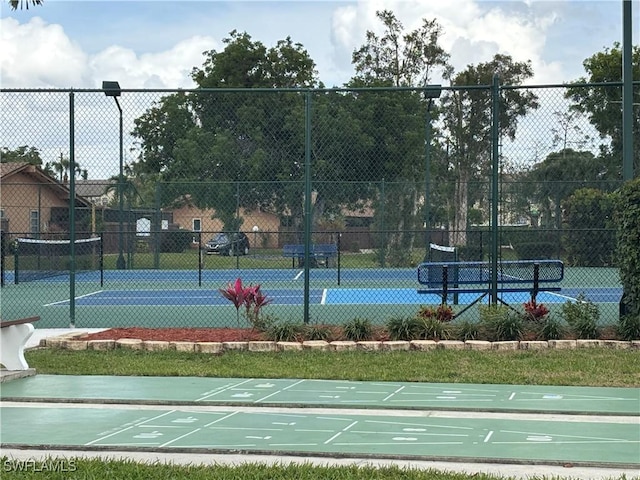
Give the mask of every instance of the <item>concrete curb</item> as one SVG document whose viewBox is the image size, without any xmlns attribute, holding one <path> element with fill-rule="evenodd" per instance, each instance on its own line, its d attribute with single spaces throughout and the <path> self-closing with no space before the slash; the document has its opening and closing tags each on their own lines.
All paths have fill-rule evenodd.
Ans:
<svg viewBox="0 0 640 480">
<path fill-rule="evenodd" d="M 187 342 L 145 341 L 138 339 L 98 340 L 80 340 L 87 332 L 76 331 L 70 334 L 47 338 L 40 341 L 40 347 L 60 348 L 71 350 L 98 350 L 103 351 L 121 348 L 150 351 L 174 350 L 178 351 L 220 354 L 229 351 L 270 352 L 311 350 L 336 352 L 357 350 L 368 351 L 429 351 L 435 349 L 456 350 L 499 351 L 565 349 L 598 348 L 629 349 L 640 349 L 640 340 L 627 341 L 609 340 L 583 340 L 513 341 L 492 342 L 475 340 L 462 341 L 448 340 L 437 341 L 429 340 L 395 341 L 335 341 L 331 342 L 323 341 L 287 342 L 264 341 L 228 342 Z"/>
</svg>

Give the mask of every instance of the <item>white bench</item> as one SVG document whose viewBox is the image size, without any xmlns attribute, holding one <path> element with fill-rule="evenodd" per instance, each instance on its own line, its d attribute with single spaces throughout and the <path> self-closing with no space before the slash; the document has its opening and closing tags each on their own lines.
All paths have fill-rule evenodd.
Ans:
<svg viewBox="0 0 640 480">
<path fill-rule="evenodd" d="M 41 317 L 34 317 L 0 322 L 0 363 L 8 370 L 27 370 L 29 367 L 24 356 L 24 347 L 34 331 L 33 322 L 38 321 Z"/>
</svg>

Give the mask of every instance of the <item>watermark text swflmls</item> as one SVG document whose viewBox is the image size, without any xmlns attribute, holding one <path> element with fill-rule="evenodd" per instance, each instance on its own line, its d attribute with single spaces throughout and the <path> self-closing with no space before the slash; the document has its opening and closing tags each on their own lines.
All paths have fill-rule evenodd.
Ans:
<svg viewBox="0 0 640 480">
<path fill-rule="evenodd" d="M 2 470 L 5 472 L 75 472 L 77 469 L 76 459 L 47 459 L 43 460 L 31 459 L 5 459 L 2 466 Z"/>
</svg>

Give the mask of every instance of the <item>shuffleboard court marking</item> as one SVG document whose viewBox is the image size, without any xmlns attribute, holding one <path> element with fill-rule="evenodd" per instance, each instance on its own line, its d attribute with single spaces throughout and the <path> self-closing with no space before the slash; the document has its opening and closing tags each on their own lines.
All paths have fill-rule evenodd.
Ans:
<svg viewBox="0 0 640 480">
<path fill-rule="evenodd" d="M 527 420 L 508 418 L 454 418 L 397 417 L 364 412 L 330 415 L 316 414 L 302 410 L 289 413 L 197 410 L 179 407 L 162 411 L 150 408 L 79 408 L 71 403 L 61 407 L 31 406 L 0 406 L 4 448 L 33 445 L 47 445 L 51 448 L 76 446 L 130 449 L 148 448 L 155 452 L 194 449 L 234 451 L 243 448 L 263 453 L 280 454 L 287 452 L 312 455 L 339 453 L 344 456 L 371 454 L 386 457 L 499 459 L 505 463 L 526 461 L 532 463 L 567 462 L 593 465 L 598 464 L 639 466 L 638 450 L 640 435 L 636 423 L 570 422 L 557 418 L 553 420 Z M 39 419 L 48 418 L 45 428 Z"/>
<path fill-rule="evenodd" d="M 223 385 L 217 388 L 207 392 L 204 392 L 200 398 L 196 399 L 197 402 L 201 402 L 205 400 L 232 389 L 236 388 L 241 385 L 245 384 L 254 380 L 255 379 L 248 379 L 238 383 L 233 384 L 229 384 Z"/>
<path fill-rule="evenodd" d="M 170 414 L 174 413 L 174 410 L 170 410 L 172 411 L 165 412 L 157 416 L 150 419 L 146 419 L 139 422 L 135 422 L 132 424 L 127 425 L 119 429 L 116 426 L 116 431 L 110 433 L 104 434 L 106 435 L 100 437 L 93 441 L 89 442 L 85 444 L 86 446 L 91 445 L 110 437 L 117 435 L 141 425 L 148 421 L 154 420 L 154 419 L 163 417 Z"/>
<path fill-rule="evenodd" d="M 619 415 L 640 415 L 640 389 L 634 388 L 535 386 L 482 386 L 471 384 L 430 384 L 407 382 L 368 382 L 323 380 L 187 377 L 158 378 L 154 377 L 72 376 L 42 374 L 5 383 L 0 391 L 0 397 L 4 401 L 34 402 L 43 401 L 61 403 L 69 402 L 88 403 L 97 400 L 107 403 L 139 403 L 152 402 L 156 404 L 229 405 L 298 406 L 338 407 L 343 408 L 349 405 L 400 409 L 475 410 L 512 412 L 569 413 Z"/>
<path fill-rule="evenodd" d="M 287 391 L 300 384 L 304 382 L 304 380 L 299 380 L 287 386 L 268 395 L 262 398 L 263 399 L 256 400 L 256 404 L 258 402 L 262 402 L 266 399 L 283 392 Z"/>
<path fill-rule="evenodd" d="M 403 390 L 404 390 L 405 386 L 401 386 L 393 392 L 389 394 L 389 395 L 382 399 L 383 402 L 389 401 L 393 396 L 399 393 Z"/>
</svg>

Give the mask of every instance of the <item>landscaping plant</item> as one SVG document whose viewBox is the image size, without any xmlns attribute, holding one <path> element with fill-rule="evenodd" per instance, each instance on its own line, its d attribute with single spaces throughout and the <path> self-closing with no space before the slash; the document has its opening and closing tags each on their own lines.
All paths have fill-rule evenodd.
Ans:
<svg viewBox="0 0 640 480">
<path fill-rule="evenodd" d="M 597 305 L 589 300 L 581 293 L 578 296 L 575 302 L 569 301 L 565 302 L 561 308 L 561 315 L 569 326 L 578 339 L 597 339 L 599 336 L 598 322 L 599 318 L 599 310 Z"/>
<path fill-rule="evenodd" d="M 229 283 L 226 289 L 218 289 L 222 295 L 233 303 L 236 309 L 238 326 L 240 326 L 240 307 L 244 305 L 245 309 L 245 316 L 247 320 L 254 329 L 263 330 L 266 328 L 268 322 L 264 322 L 261 313 L 262 308 L 273 301 L 262 293 L 260 285 L 243 287 L 242 281 L 239 277 L 233 284 Z"/>
</svg>

